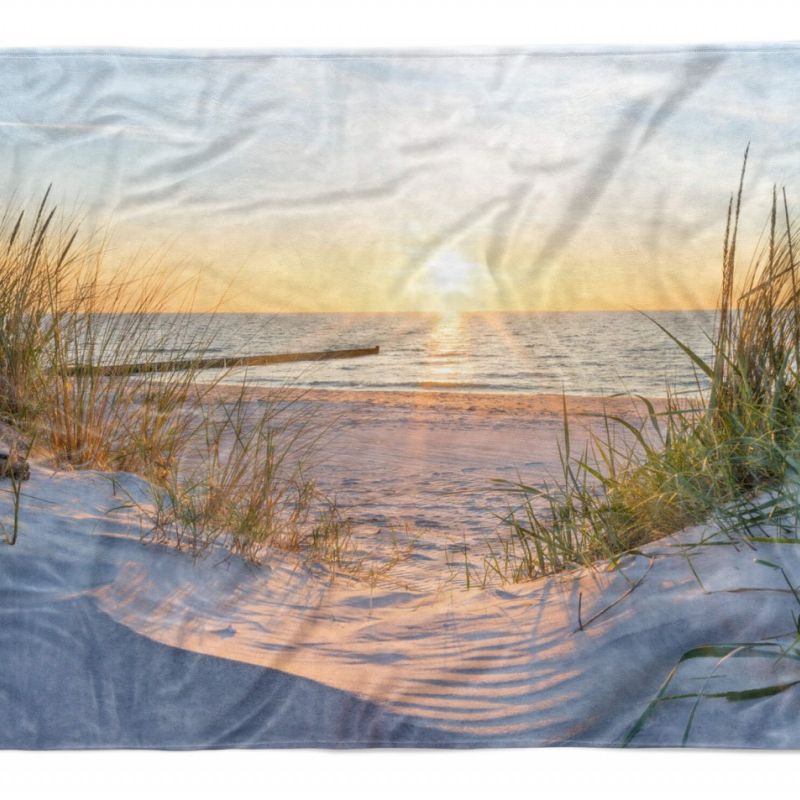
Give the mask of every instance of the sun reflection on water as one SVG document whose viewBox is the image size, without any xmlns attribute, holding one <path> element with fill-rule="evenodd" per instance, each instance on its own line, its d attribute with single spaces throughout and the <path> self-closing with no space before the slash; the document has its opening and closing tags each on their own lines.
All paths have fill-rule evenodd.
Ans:
<svg viewBox="0 0 800 800">
<path fill-rule="evenodd" d="M 437 316 L 429 336 L 422 380 L 423 384 L 432 385 L 455 385 L 468 383 L 472 375 L 469 359 L 464 357 L 469 347 L 469 332 L 466 315 L 457 311 L 447 311 Z"/>
</svg>

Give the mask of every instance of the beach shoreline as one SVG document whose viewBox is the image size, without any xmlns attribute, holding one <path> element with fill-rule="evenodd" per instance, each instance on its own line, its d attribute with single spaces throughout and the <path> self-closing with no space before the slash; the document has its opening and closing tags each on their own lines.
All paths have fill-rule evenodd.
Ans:
<svg viewBox="0 0 800 800">
<path fill-rule="evenodd" d="M 254 399 L 287 398 L 313 403 L 381 405 L 390 408 L 436 409 L 444 411 L 461 411 L 487 414 L 494 413 L 528 414 L 562 418 L 565 405 L 569 415 L 594 414 L 604 412 L 635 415 L 642 407 L 639 395 L 620 394 L 609 396 L 586 394 L 540 392 L 446 391 L 427 389 L 413 390 L 396 390 L 341 388 L 326 389 L 298 387 L 290 385 L 277 388 L 247 384 L 247 396 Z M 234 383 L 218 383 L 213 386 L 209 396 L 233 399 L 241 394 L 241 385 Z M 658 408 L 666 404 L 664 397 L 646 397 Z"/>
</svg>

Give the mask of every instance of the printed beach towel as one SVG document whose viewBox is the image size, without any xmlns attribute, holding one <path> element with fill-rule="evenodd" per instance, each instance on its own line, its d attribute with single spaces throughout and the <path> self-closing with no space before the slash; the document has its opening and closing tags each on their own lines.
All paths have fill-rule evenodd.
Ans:
<svg viewBox="0 0 800 800">
<path fill-rule="evenodd" d="M 797 493 L 800 458 L 800 178 L 799 51 L 789 46 L 515 52 L 293 53 L 7 51 L 0 54 L 0 723 L 3 748 L 436 747 L 576 745 L 794 748 L 800 746 L 800 576 Z"/>
</svg>

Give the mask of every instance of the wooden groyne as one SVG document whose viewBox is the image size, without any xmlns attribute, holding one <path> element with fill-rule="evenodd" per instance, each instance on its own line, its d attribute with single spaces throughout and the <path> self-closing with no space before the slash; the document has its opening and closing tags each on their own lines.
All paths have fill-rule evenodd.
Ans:
<svg viewBox="0 0 800 800">
<path fill-rule="evenodd" d="M 76 375 L 92 374 L 109 377 L 124 376 L 140 374 L 189 370 L 224 369 L 236 367 L 261 366 L 276 364 L 307 361 L 321 361 L 362 357 L 380 354 L 379 345 L 374 347 L 294 353 L 230 357 L 203 358 L 153 362 L 145 362 L 115 365 L 77 366 L 70 369 L 69 374 Z"/>
</svg>

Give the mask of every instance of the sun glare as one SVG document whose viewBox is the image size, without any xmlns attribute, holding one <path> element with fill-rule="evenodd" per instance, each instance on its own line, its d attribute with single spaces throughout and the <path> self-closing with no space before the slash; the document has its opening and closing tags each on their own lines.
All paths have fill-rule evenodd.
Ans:
<svg viewBox="0 0 800 800">
<path fill-rule="evenodd" d="M 471 310 L 482 310 L 490 308 L 495 294 L 495 288 L 490 272 L 484 264 L 469 260 L 458 252 L 446 252 L 438 254 L 425 264 L 408 290 L 414 305 L 420 309 L 450 313 Z"/>
</svg>

